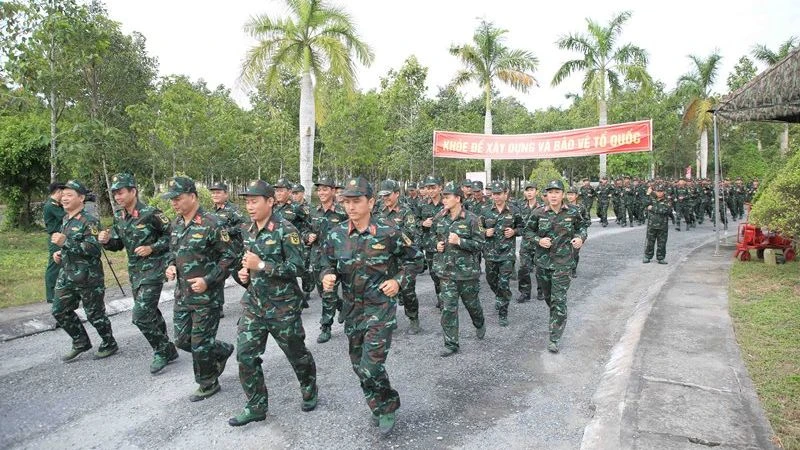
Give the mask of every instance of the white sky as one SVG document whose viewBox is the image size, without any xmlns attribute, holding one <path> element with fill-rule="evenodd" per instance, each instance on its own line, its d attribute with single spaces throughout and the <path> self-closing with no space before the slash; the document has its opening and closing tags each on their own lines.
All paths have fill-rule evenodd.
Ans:
<svg viewBox="0 0 800 450">
<path fill-rule="evenodd" d="M 577 58 L 577 54 L 557 49 L 554 43 L 562 34 L 586 31 L 585 17 L 605 25 L 616 12 L 629 10 L 634 13 L 624 28 L 619 43 L 635 43 L 649 52 L 651 76 L 672 88 L 680 75 L 691 70 L 690 53 L 706 58 L 714 49 L 719 49 L 723 57 L 715 91 L 725 93 L 727 76 L 742 55 L 749 54 L 755 43 L 765 44 L 773 50 L 790 36 L 800 36 L 800 4 L 797 0 L 727 1 L 699 0 L 648 1 L 644 0 L 558 0 L 546 2 L 536 1 L 484 0 L 438 1 L 327 0 L 345 8 L 352 16 L 362 38 L 374 51 L 375 59 L 371 67 L 358 69 L 359 87 L 364 90 L 377 87 L 390 68 L 399 68 L 407 57 L 415 54 L 422 65 L 428 67 L 428 96 L 433 96 L 459 71 L 460 63 L 448 53 L 449 45 L 470 42 L 481 17 L 509 31 L 506 42 L 509 47 L 533 52 L 541 60 L 536 76 L 541 85 L 525 94 L 501 87 L 502 95 L 513 95 L 531 109 L 566 105 L 565 94 L 580 91 L 581 76 L 576 74 L 556 88 L 550 86 L 554 73 L 564 61 Z M 106 0 L 110 17 L 120 22 L 124 32 L 138 31 L 146 37 L 148 52 L 159 59 L 160 75 L 184 74 L 194 79 L 203 78 L 212 89 L 220 83 L 231 88 L 234 98 L 243 106 L 247 106 L 247 96 L 237 81 L 245 51 L 256 43 L 242 31 L 243 24 L 252 16 L 265 13 L 274 17 L 286 15 L 285 3 L 278 0 L 191 1 L 187 0 Z M 478 95 L 477 87 L 463 91 L 469 96 Z"/>
</svg>

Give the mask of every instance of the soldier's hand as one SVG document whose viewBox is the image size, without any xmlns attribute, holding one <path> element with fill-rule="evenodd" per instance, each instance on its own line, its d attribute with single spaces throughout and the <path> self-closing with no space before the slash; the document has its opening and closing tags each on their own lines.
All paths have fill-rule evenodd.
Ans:
<svg viewBox="0 0 800 450">
<path fill-rule="evenodd" d="M 379 287 L 382 292 L 389 297 L 394 297 L 398 293 L 400 289 L 400 285 L 395 279 L 390 279 L 383 282 Z"/>
<path fill-rule="evenodd" d="M 430 217 L 426 219 L 422 222 L 422 226 L 428 228 L 429 228 L 432 226 L 433 222 L 433 218 L 431 217 Z"/>
<path fill-rule="evenodd" d="M 243 267 L 249 269 L 254 269 L 252 270 L 258 269 L 258 266 L 262 261 L 260 257 L 254 253 L 250 251 L 246 251 L 242 259 L 242 263 Z"/>
<path fill-rule="evenodd" d="M 580 249 L 582 246 L 583 242 L 581 238 L 577 237 L 575 239 L 574 237 L 571 241 L 573 248 L 578 249 Z"/>
<path fill-rule="evenodd" d="M 191 285 L 191 290 L 196 293 L 201 294 L 207 290 L 207 285 L 203 277 L 197 277 L 186 280 Z"/>
<path fill-rule="evenodd" d="M 510 238 L 514 236 L 515 234 L 515 230 L 512 228 L 505 228 L 504 233 L 505 238 Z"/>
<path fill-rule="evenodd" d="M 108 231 L 104 230 L 99 233 L 97 238 L 100 244 L 106 244 L 108 243 L 110 239 L 110 235 Z"/>
<path fill-rule="evenodd" d="M 56 264 L 61 264 L 62 259 L 61 255 L 61 251 L 58 251 L 53 254 L 53 259 Z"/>
<path fill-rule="evenodd" d="M 650 204 L 647 208 L 648 210 L 652 210 L 653 208 L 652 204 L 651 206 Z"/>
<path fill-rule="evenodd" d="M 249 280 L 249 269 L 243 267 L 243 268 L 238 271 L 238 275 L 241 282 L 246 284 Z"/>
<path fill-rule="evenodd" d="M 333 292 L 335 285 L 337 277 L 333 274 L 326 274 L 322 279 L 323 292 Z"/>
<path fill-rule="evenodd" d="M 494 235 L 494 228 L 487 228 L 485 231 L 485 236 L 488 237 L 493 237 Z"/>
<path fill-rule="evenodd" d="M 140 257 L 146 257 L 153 253 L 151 252 L 153 251 L 152 247 L 148 245 L 149 246 L 140 246 L 135 248 L 134 251 L 135 254 Z"/>
<path fill-rule="evenodd" d="M 165 274 L 166 278 L 170 281 L 175 279 L 177 274 L 176 267 L 172 265 L 165 270 Z"/>
<path fill-rule="evenodd" d="M 309 233 L 307 237 L 307 244 L 309 245 L 313 244 L 316 240 L 317 238 L 317 234 L 313 233 Z"/>
<path fill-rule="evenodd" d="M 66 240 L 66 235 L 58 232 L 51 234 L 51 242 L 56 245 L 60 247 L 63 246 Z"/>
<path fill-rule="evenodd" d="M 448 236 L 448 243 L 455 245 L 460 245 L 461 241 L 461 238 L 455 233 L 450 232 Z"/>
<path fill-rule="evenodd" d="M 443 241 L 439 241 L 436 246 L 437 252 L 441 252 L 440 253 L 444 252 L 445 247 L 445 243 Z"/>
<path fill-rule="evenodd" d="M 539 241 L 539 246 L 543 247 L 544 248 L 550 248 L 552 244 L 552 242 L 550 238 L 546 237 L 545 238 L 541 238 Z"/>
</svg>

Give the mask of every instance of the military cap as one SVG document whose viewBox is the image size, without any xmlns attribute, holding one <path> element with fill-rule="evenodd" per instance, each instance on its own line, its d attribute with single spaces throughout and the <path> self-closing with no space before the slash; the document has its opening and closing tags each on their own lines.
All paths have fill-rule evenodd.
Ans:
<svg viewBox="0 0 800 450">
<path fill-rule="evenodd" d="M 191 178 L 179 176 L 171 179 L 168 183 L 168 190 L 162 196 L 161 198 L 172 199 L 184 193 L 197 193 L 196 187 L 194 182 Z"/>
<path fill-rule="evenodd" d="M 344 184 L 340 181 L 336 180 L 334 188 L 337 189 L 343 189 L 345 188 Z"/>
<path fill-rule="evenodd" d="M 55 183 L 51 183 L 48 187 L 48 191 L 51 195 L 54 191 L 59 190 L 65 188 L 65 184 L 60 182 L 53 182 Z"/>
<path fill-rule="evenodd" d="M 262 180 L 252 180 L 248 185 L 245 191 L 239 193 L 239 196 L 257 196 L 274 197 L 275 192 L 273 187 L 266 182 Z"/>
<path fill-rule="evenodd" d="M 334 188 L 338 186 L 337 185 L 332 178 L 331 178 L 327 176 L 321 176 L 314 184 L 314 186 L 325 186 Z"/>
<path fill-rule="evenodd" d="M 461 187 L 468 187 L 472 188 L 472 181 L 467 179 L 466 179 L 461 182 Z"/>
<path fill-rule="evenodd" d="M 287 178 L 283 177 L 277 180 L 273 186 L 275 188 L 286 188 L 288 189 L 292 187 L 292 184 Z"/>
<path fill-rule="evenodd" d="M 456 195 L 463 199 L 463 191 L 453 182 L 448 182 L 444 187 L 442 191 L 442 194 L 449 194 Z"/>
<path fill-rule="evenodd" d="M 551 180 L 547 185 L 545 188 L 545 192 L 553 189 L 564 190 L 564 186 L 562 181 L 560 180 Z"/>
<path fill-rule="evenodd" d="M 345 184 L 342 196 L 347 197 L 356 197 L 365 196 L 368 198 L 373 198 L 373 190 L 371 184 L 362 176 L 349 179 Z"/>
<path fill-rule="evenodd" d="M 491 183 L 490 188 L 491 192 L 494 193 L 501 193 L 506 191 L 506 188 L 503 182 L 499 181 L 495 181 Z"/>
<path fill-rule="evenodd" d="M 226 192 L 228 191 L 228 187 L 225 183 L 221 182 L 215 182 L 210 185 L 208 189 L 211 190 L 221 190 Z"/>
<path fill-rule="evenodd" d="M 529 188 L 538 189 L 538 185 L 536 182 L 530 181 L 525 181 L 523 184 L 523 190 L 525 190 Z"/>
<path fill-rule="evenodd" d="M 137 187 L 135 179 L 132 174 L 124 173 L 118 173 L 113 176 L 111 180 L 111 190 L 114 191 L 118 190 L 122 188 L 133 188 Z"/>
<path fill-rule="evenodd" d="M 654 190 L 657 191 L 665 191 L 665 186 L 662 184 L 656 184 Z"/>
<path fill-rule="evenodd" d="M 578 190 L 577 187 L 573 186 L 570 186 L 568 190 L 567 189 L 567 193 L 578 194 Z"/>
<path fill-rule="evenodd" d="M 86 195 L 89 191 L 84 184 L 77 180 L 68 180 L 64 185 L 64 189 L 70 189 L 75 191 L 81 195 Z"/>
<path fill-rule="evenodd" d="M 394 180 L 389 179 L 382 181 L 378 195 L 381 196 L 389 195 L 394 192 L 399 192 L 400 190 L 399 184 Z"/>
<path fill-rule="evenodd" d="M 305 189 L 303 185 L 299 183 L 294 183 L 291 190 L 294 193 L 305 192 Z"/>
<path fill-rule="evenodd" d="M 483 190 L 483 182 L 481 181 L 474 181 L 473 184 L 473 189 L 476 190 Z"/>
<path fill-rule="evenodd" d="M 440 183 L 439 179 L 436 177 L 432 175 L 426 177 L 423 183 L 424 186 L 432 186 L 439 185 Z"/>
<path fill-rule="evenodd" d="M 408 182 L 407 189 L 409 191 L 414 191 L 418 190 L 418 187 L 416 182 L 410 182 L 409 184 Z"/>
</svg>

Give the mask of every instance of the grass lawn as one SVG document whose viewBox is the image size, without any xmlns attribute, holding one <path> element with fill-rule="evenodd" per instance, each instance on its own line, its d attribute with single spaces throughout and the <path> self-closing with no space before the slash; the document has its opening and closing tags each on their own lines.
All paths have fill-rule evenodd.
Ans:
<svg viewBox="0 0 800 450">
<path fill-rule="evenodd" d="M 44 273 L 48 258 L 47 235 L 44 231 L 36 232 L 28 232 L 13 231 L 9 232 L 0 232 L 0 308 L 19 305 L 41 302 L 45 300 Z M 124 252 L 106 252 L 123 286 L 129 283 L 127 271 L 127 258 Z M 116 282 L 103 257 L 106 286 L 116 286 Z"/>
<path fill-rule="evenodd" d="M 730 311 L 734 324 L 736 336 L 746 365 L 767 415 L 776 433 L 775 443 L 787 449 L 800 449 L 800 264 L 796 262 L 775 266 L 768 266 L 754 258 L 749 262 L 735 261 L 731 271 L 730 298 Z"/>
</svg>

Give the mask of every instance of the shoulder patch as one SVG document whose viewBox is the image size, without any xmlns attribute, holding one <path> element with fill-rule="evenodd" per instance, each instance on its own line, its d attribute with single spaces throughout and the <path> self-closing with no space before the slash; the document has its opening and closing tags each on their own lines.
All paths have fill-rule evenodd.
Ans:
<svg viewBox="0 0 800 450">
<path fill-rule="evenodd" d="M 401 233 L 403 241 L 407 246 L 411 246 L 413 243 L 409 237 L 404 233 Z"/>
<path fill-rule="evenodd" d="M 156 216 L 163 224 L 168 224 L 169 222 L 169 220 L 167 216 L 163 213 L 157 213 Z"/>
<path fill-rule="evenodd" d="M 227 230 L 223 228 L 223 229 L 220 230 L 220 237 L 222 241 L 226 243 L 230 241 L 230 238 Z"/>
<path fill-rule="evenodd" d="M 299 245 L 300 243 L 300 238 L 298 233 L 297 232 L 293 232 L 288 235 L 288 237 L 290 242 L 294 245 Z"/>
</svg>

